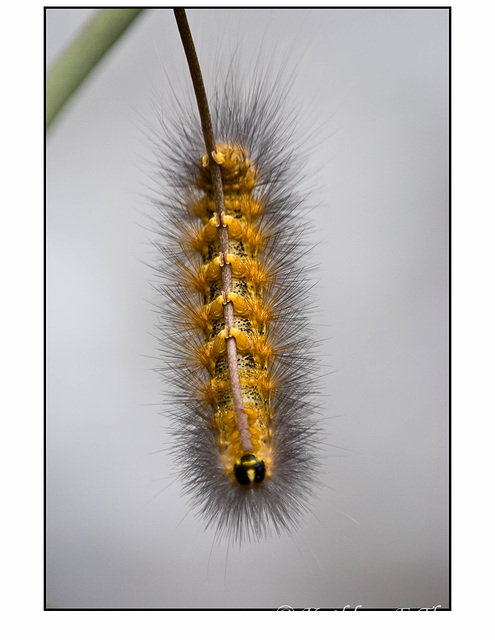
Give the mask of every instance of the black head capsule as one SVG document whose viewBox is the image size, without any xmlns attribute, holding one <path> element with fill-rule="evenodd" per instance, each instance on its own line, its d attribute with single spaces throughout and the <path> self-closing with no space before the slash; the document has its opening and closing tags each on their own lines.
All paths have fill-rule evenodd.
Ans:
<svg viewBox="0 0 495 640">
<path fill-rule="evenodd" d="M 265 476 L 265 464 L 262 460 L 258 460 L 253 454 L 246 454 L 242 456 L 239 464 L 235 464 L 234 468 L 234 472 L 236 479 L 240 485 L 247 486 L 253 483 L 258 484 L 262 482 Z"/>
</svg>

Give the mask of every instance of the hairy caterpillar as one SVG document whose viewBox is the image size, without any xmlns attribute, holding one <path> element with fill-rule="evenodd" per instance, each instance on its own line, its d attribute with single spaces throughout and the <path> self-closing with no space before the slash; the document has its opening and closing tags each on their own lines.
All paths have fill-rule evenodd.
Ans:
<svg viewBox="0 0 495 640">
<path fill-rule="evenodd" d="M 157 151 L 164 195 L 155 202 L 160 211 L 157 246 L 160 253 L 158 290 L 162 297 L 160 316 L 162 373 L 171 390 L 169 413 L 173 422 L 173 453 L 185 491 L 193 508 L 200 510 L 208 527 L 213 526 L 219 536 L 229 535 L 236 541 L 257 540 L 294 529 L 307 508 L 318 467 L 316 455 L 318 436 L 314 413 L 316 382 L 314 359 L 315 336 L 307 320 L 309 277 L 303 195 L 297 189 L 304 160 L 296 135 L 297 113 L 289 105 L 289 82 L 284 65 L 277 73 L 256 61 L 252 78 L 247 87 L 239 84 L 238 60 L 217 76 L 219 84 L 211 93 L 210 105 L 217 144 L 215 160 L 220 167 L 225 201 L 225 215 L 217 216 L 210 168 L 195 104 L 175 104 L 177 116 L 164 119 L 165 131 Z M 227 339 L 235 338 L 242 408 L 238 413 L 227 353 Z M 222 267 L 230 263 L 231 286 L 227 291 L 222 281 Z M 223 308 L 230 303 L 233 311 L 233 328 L 227 327 Z M 221 252 L 220 228 L 228 230 L 228 251 Z M 248 423 L 243 431 L 241 418 Z"/>
</svg>

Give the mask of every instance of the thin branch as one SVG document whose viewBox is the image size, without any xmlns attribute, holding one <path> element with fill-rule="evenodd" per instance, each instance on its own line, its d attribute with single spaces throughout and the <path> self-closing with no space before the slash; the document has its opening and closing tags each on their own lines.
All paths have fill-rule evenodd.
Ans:
<svg viewBox="0 0 495 640">
<path fill-rule="evenodd" d="M 226 336 L 227 359 L 233 400 L 242 446 L 245 452 L 252 451 L 252 443 L 242 397 L 237 359 L 237 350 L 235 338 L 231 335 L 231 331 L 234 326 L 234 315 L 233 304 L 227 300 L 227 294 L 231 291 L 232 283 L 231 268 L 227 260 L 229 248 L 228 227 L 224 224 L 225 207 L 223 187 L 220 167 L 216 160 L 216 148 L 208 102 L 200 67 L 185 10 L 181 9 L 173 9 L 188 63 L 198 106 L 207 153 L 215 199 L 216 215 L 216 221 L 219 232 L 220 256 L 222 263 L 222 286 L 224 294 L 224 313 Z"/>
</svg>

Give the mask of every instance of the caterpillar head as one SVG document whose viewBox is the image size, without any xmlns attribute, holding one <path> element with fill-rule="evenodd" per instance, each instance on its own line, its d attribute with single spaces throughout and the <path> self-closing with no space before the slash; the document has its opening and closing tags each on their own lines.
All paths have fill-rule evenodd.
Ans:
<svg viewBox="0 0 495 640">
<path fill-rule="evenodd" d="M 261 483 L 265 477 L 266 470 L 264 461 L 257 459 L 255 455 L 251 454 L 244 454 L 241 458 L 239 463 L 235 464 L 234 469 L 234 474 L 237 481 L 241 486 L 248 486 Z"/>
</svg>

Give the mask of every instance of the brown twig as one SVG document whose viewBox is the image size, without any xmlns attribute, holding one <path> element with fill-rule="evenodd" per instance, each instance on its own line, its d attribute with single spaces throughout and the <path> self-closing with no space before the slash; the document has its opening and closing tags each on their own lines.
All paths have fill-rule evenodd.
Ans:
<svg viewBox="0 0 495 640">
<path fill-rule="evenodd" d="M 174 12 L 190 71 L 198 106 L 211 174 L 212 183 L 215 199 L 216 217 L 219 237 L 222 278 L 222 286 L 224 294 L 224 315 L 226 334 L 227 359 L 233 400 L 242 446 L 245 452 L 252 451 L 252 443 L 242 397 L 237 359 L 237 350 L 235 338 L 231 335 L 231 331 L 234 326 L 234 315 L 233 304 L 225 298 L 231 290 L 232 284 L 231 267 L 227 260 L 229 248 L 228 227 L 224 224 L 225 207 L 223 187 L 220 167 L 216 160 L 216 148 L 208 102 L 199 63 L 191 33 L 184 9 L 174 9 Z"/>
</svg>

